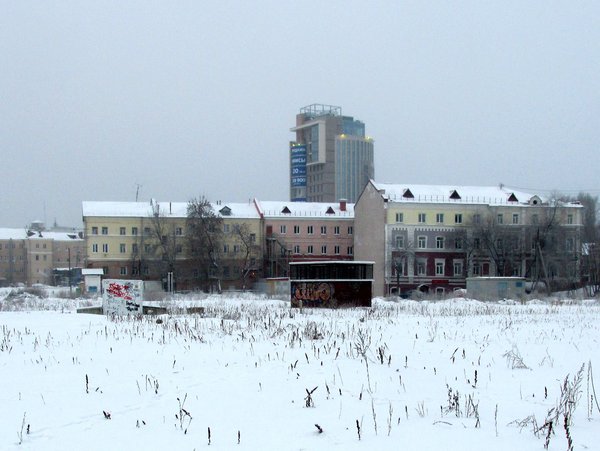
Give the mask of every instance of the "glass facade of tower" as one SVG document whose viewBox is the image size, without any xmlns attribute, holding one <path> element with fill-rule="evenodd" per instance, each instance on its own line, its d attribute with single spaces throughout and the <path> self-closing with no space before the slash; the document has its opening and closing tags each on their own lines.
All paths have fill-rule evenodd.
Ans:
<svg viewBox="0 0 600 451">
<path fill-rule="evenodd" d="M 343 198 L 349 202 L 355 202 L 368 181 L 374 178 L 374 166 L 373 162 L 374 148 L 373 140 L 365 135 L 365 124 L 350 116 L 342 116 L 341 107 L 318 104 L 313 104 L 301 109 L 296 118 L 296 126 L 290 130 L 296 133 L 296 140 L 290 143 L 290 200 L 295 201 L 324 202 L 336 202 Z M 301 151 L 305 152 L 305 167 L 299 168 L 299 157 Z"/>
</svg>

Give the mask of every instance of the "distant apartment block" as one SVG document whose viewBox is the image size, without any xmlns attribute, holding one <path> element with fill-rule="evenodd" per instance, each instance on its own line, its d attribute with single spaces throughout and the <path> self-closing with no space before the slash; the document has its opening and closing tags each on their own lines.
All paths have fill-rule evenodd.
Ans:
<svg viewBox="0 0 600 451">
<path fill-rule="evenodd" d="M 365 134 L 365 123 L 348 116 L 343 116 L 341 107 L 329 105 L 313 104 L 302 108 L 296 118 L 296 126 L 291 129 L 296 135 L 295 140 L 290 143 L 290 200 L 295 201 L 322 202 L 336 202 L 343 199 L 351 203 L 355 202 L 368 181 L 374 177 L 374 144 L 372 139 Z"/>
<path fill-rule="evenodd" d="M 39 226 L 35 229 L 24 229 L 0 228 L 0 286 L 7 286 L 23 284 L 29 286 L 36 284 L 57 285 L 63 282 L 57 279 L 59 273 L 83 266 L 85 251 L 85 245 L 82 234 L 76 231 L 70 232 L 58 232 L 42 230 Z"/>
</svg>

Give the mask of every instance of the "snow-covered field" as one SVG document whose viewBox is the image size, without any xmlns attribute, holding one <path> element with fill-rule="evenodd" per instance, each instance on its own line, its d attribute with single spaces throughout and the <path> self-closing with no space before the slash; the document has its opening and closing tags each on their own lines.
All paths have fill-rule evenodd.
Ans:
<svg viewBox="0 0 600 451">
<path fill-rule="evenodd" d="M 14 297 L 0 290 L 0 449 L 55 450 L 199 449 L 298 450 L 543 450 L 549 436 L 549 450 L 568 450 L 568 436 L 577 450 L 600 450 L 600 411 L 593 391 L 600 395 L 600 303 L 596 301 L 544 302 L 489 304 L 463 299 L 429 302 L 375 300 L 372 309 L 292 311 L 284 301 L 219 297 L 177 300 L 179 305 L 201 305 L 206 309 L 203 315 L 170 314 L 157 317 L 107 319 L 103 316 L 75 313 L 74 307 L 95 302 Z"/>
</svg>

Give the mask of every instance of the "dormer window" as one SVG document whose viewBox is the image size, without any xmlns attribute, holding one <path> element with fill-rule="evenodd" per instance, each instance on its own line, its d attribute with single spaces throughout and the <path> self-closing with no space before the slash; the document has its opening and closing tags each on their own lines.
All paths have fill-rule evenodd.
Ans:
<svg viewBox="0 0 600 451">
<path fill-rule="evenodd" d="M 326 212 L 326 214 L 335 214 L 335 212 L 331 206 L 329 206 Z"/>
<path fill-rule="evenodd" d="M 222 216 L 230 216 L 232 211 L 229 207 L 226 206 L 219 210 L 219 211 Z"/>
<path fill-rule="evenodd" d="M 410 190 L 409 188 L 408 188 L 404 190 L 402 197 L 405 198 L 414 199 L 414 195 L 413 194 Z"/>
<path fill-rule="evenodd" d="M 290 209 L 286 206 L 282 209 L 281 213 L 284 214 L 291 214 L 291 213 Z"/>
<path fill-rule="evenodd" d="M 450 195 L 450 199 L 455 200 L 459 200 L 462 198 L 456 190 L 453 190 Z"/>
<path fill-rule="evenodd" d="M 534 196 L 529 199 L 529 204 L 534 206 L 543 204 L 541 198 L 537 196 Z"/>
<path fill-rule="evenodd" d="M 514 193 L 510 193 L 512 194 L 508 197 L 508 202 L 518 202 L 518 199 Z"/>
</svg>

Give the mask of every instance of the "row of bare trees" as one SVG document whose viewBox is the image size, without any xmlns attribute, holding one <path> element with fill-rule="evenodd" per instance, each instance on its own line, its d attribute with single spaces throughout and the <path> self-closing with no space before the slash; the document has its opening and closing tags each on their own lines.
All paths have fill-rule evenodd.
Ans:
<svg viewBox="0 0 600 451">
<path fill-rule="evenodd" d="M 160 276 L 164 281 L 169 273 L 173 274 L 178 288 L 198 288 L 208 291 L 221 291 L 223 278 L 227 279 L 241 289 L 247 289 L 248 279 L 254 270 L 252 256 L 258 251 L 255 237 L 247 223 L 242 222 L 233 224 L 228 235 L 224 231 L 224 221 L 222 215 L 215 211 L 211 203 L 204 196 L 188 201 L 186 222 L 177 221 L 170 217 L 170 212 L 157 203 L 153 205 L 153 216 L 148 219 L 149 225 L 140 236 L 139 243 L 132 252 L 133 272 L 153 278 Z M 235 252 L 224 252 L 229 243 L 235 243 Z M 142 268 L 146 268 L 146 274 L 142 274 Z M 225 269 L 234 271 L 227 274 Z"/>
</svg>

